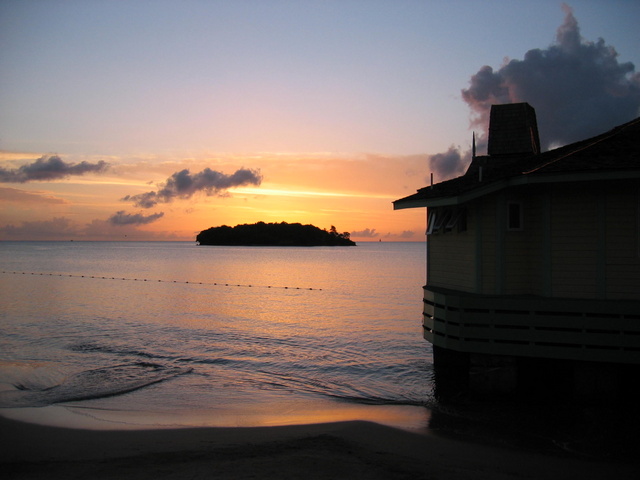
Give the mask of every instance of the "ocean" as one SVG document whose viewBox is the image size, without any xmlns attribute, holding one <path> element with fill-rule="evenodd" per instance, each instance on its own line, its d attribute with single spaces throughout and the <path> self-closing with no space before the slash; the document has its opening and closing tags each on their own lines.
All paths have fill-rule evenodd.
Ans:
<svg viewBox="0 0 640 480">
<path fill-rule="evenodd" d="M 354 247 L 241 247 L 201 246 L 184 242 L 0 242 L 0 415 L 39 423 L 94 428 L 160 428 L 182 426 L 244 426 L 279 425 L 341 420 L 371 420 L 401 428 L 418 429 L 426 428 L 434 395 L 431 346 L 422 337 L 421 316 L 422 288 L 426 278 L 424 243 L 361 243 Z"/>
</svg>

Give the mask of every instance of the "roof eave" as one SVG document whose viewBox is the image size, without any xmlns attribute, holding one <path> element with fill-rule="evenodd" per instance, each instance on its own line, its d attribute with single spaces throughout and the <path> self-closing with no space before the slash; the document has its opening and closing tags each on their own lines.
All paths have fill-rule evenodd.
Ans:
<svg viewBox="0 0 640 480">
<path fill-rule="evenodd" d="M 604 172 L 600 171 L 588 172 L 578 172 L 547 174 L 540 173 L 536 174 L 526 174 L 508 178 L 487 184 L 456 195 L 430 198 L 413 196 L 393 202 L 394 210 L 417 208 L 449 206 L 459 205 L 504 189 L 510 187 L 541 184 L 566 183 L 593 181 L 610 181 L 640 179 L 640 170 L 622 170 Z"/>
</svg>

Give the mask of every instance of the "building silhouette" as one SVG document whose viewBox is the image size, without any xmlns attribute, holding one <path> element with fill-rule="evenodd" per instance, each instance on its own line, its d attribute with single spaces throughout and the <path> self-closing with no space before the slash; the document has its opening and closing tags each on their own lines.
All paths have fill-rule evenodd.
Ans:
<svg viewBox="0 0 640 480">
<path fill-rule="evenodd" d="M 491 111 L 487 155 L 475 156 L 464 175 L 420 189 L 416 194 L 394 201 L 394 209 L 427 207 L 427 283 L 424 287 L 424 337 L 433 344 L 436 381 L 442 385 L 487 392 L 565 394 L 572 398 L 623 398 L 635 390 L 632 377 L 640 373 L 640 117 L 593 138 L 541 153 L 534 108 L 525 103 L 494 105 Z"/>
</svg>

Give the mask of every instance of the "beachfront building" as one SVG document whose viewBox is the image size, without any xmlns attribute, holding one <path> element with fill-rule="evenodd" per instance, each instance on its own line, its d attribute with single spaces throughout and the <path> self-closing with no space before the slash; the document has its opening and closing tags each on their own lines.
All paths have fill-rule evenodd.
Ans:
<svg viewBox="0 0 640 480">
<path fill-rule="evenodd" d="M 582 397 L 623 396 L 632 391 L 640 369 L 640 118 L 595 137 L 546 152 L 541 152 L 534 108 L 525 103 L 492 106 L 486 155 L 474 157 L 465 175 L 420 189 L 416 194 L 394 201 L 394 209 L 427 207 L 427 283 L 424 287 L 424 337 L 433 344 L 435 367 L 459 385 L 476 390 L 531 393 L 568 393 Z"/>
</svg>

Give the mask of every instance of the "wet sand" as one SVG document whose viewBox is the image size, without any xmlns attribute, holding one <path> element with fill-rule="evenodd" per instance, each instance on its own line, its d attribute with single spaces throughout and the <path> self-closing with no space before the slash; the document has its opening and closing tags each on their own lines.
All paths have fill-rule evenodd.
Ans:
<svg viewBox="0 0 640 480">
<path fill-rule="evenodd" d="M 600 479 L 605 478 L 638 479 L 638 465 L 552 455 L 454 440 L 429 433 L 413 433 L 373 423 L 360 421 L 277 427 L 225 428 L 193 428 L 166 430 L 112 431 L 84 430 L 42 426 L 0 418 L 0 461 L 4 479 L 67 479 L 71 478 L 166 479 L 218 478 L 223 479 L 255 478 L 264 479 L 451 479 Z"/>
</svg>

